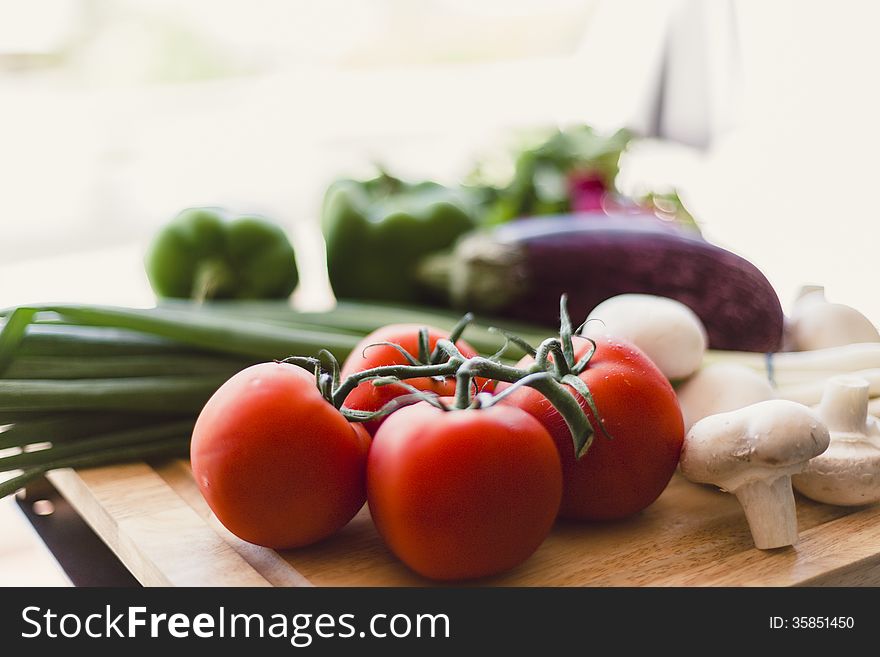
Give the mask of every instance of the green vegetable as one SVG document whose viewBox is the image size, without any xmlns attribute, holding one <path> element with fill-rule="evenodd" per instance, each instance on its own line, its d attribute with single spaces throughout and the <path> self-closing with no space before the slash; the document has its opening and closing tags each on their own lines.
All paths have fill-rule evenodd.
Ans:
<svg viewBox="0 0 880 657">
<path fill-rule="evenodd" d="M 18 357 L 30 356 L 41 357 L 61 356 L 65 357 L 120 356 L 144 356 L 192 353 L 193 349 L 179 343 L 134 331 L 90 326 L 45 324 L 41 323 L 28 326 L 27 331 L 14 353 Z"/>
<path fill-rule="evenodd" d="M 638 201 L 640 205 L 652 211 L 662 218 L 676 221 L 681 227 L 691 229 L 700 234 L 700 229 L 694 217 L 685 206 L 676 190 L 668 192 L 649 192 Z"/>
<path fill-rule="evenodd" d="M 106 433 L 141 428 L 158 423 L 169 422 L 183 418 L 191 418 L 191 414 L 182 416 L 178 415 L 164 415 L 123 412 L 105 412 L 74 411 L 51 413 L 0 413 L 0 425 L 7 424 L 6 420 L 11 420 L 8 427 L 0 432 L 0 450 L 9 448 L 48 442 L 55 443 L 75 441 Z"/>
<path fill-rule="evenodd" d="M 62 381 L 24 380 L 0 379 L 0 411 L 39 411 L 100 410 L 167 413 L 184 412 L 197 412 L 217 388 L 226 380 L 229 376 L 169 376 L 159 377 L 66 380 Z"/>
<path fill-rule="evenodd" d="M 342 298 L 368 299 L 401 302 L 415 302 L 423 295 L 414 276 L 415 264 L 425 255 L 447 248 L 461 235 L 475 226 L 468 197 L 463 191 L 451 189 L 433 182 L 407 183 L 384 172 L 368 181 L 340 180 L 331 185 L 325 195 L 322 213 L 322 226 L 326 242 L 328 271 L 335 296 Z"/>
<path fill-rule="evenodd" d="M 226 317 L 218 314 L 167 308 L 137 309 L 114 307 L 71 305 L 52 305 L 35 308 L 18 308 L 11 314 L 6 326 L 0 334 L 0 375 L 3 371 L 4 358 L 9 354 L 8 346 L 17 344 L 14 337 L 22 327 L 15 319 L 19 313 L 36 311 L 57 313 L 68 321 L 82 325 L 130 330 L 170 339 L 200 349 L 258 359 L 269 360 L 295 354 L 314 355 L 324 347 L 342 359 L 357 344 L 359 336 L 320 331 L 313 327 L 283 326 L 251 319 Z M 18 333 L 18 341 L 24 340 L 24 335 Z M 8 347 L 4 351 L 4 340 Z"/>
<path fill-rule="evenodd" d="M 141 427 L 112 432 L 71 442 L 59 443 L 43 449 L 23 451 L 0 458 L 0 471 L 7 471 L 15 469 L 24 469 L 40 465 L 49 456 L 54 460 L 67 459 L 91 452 L 123 445 L 134 445 L 140 443 L 149 443 L 160 439 L 177 438 L 181 445 L 185 445 L 195 422 L 191 419 L 167 422 L 147 427 Z"/>
<path fill-rule="evenodd" d="M 512 178 L 506 184 L 498 185 L 486 179 L 479 166 L 472 177 L 486 200 L 483 223 L 490 224 L 502 223 L 518 217 L 561 214 L 574 210 L 571 185 L 573 176 L 594 176 L 607 191 L 614 191 L 620 156 L 632 139 L 632 135 L 626 130 L 620 130 L 608 136 L 597 133 L 590 126 L 582 125 L 562 130 L 554 130 L 535 146 L 523 149 L 517 154 Z"/>
<path fill-rule="evenodd" d="M 202 300 L 220 298 L 254 299 L 263 298 L 285 298 L 291 294 L 298 282 L 298 273 L 293 249 L 282 228 L 266 219 L 255 216 L 233 216 L 218 208 L 191 208 L 183 211 L 158 234 L 146 258 L 146 271 L 152 287 L 158 296 Z"/>
<path fill-rule="evenodd" d="M 406 323 L 431 326 L 449 331 L 461 320 L 461 312 L 407 305 L 344 300 L 338 302 L 331 310 L 319 312 L 296 312 L 287 305 L 276 302 L 252 301 L 215 302 L 194 307 L 187 302 L 174 302 L 162 306 L 185 311 L 190 314 L 203 313 L 262 322 L 297 328 L 323 331 L 329 334 L 354 335 L 360 338 L 390 323 Z M 504 337 L 499 333 L 486 330 L 490 326 L 501 326 L 531 342 L 539 343 L 549 336 L 549 331 L 531 325 L 516 323 L 506 319 L 497 320 L 487 317 L 479 317 L 469 325 L 463 337 L 478 351 L 485 354 L 496 353 L 504 344 Z M 345 358 L 340 352 L 331 349 L 338 358 Z"/>
<path fill-rule="evenodd" d="M 106 446 L 102 449 L 54 458 L 53 450 L 46 450 L 38 465 L 31 466 L 18 475 L 0 483 L 0 498 L 15 492 L 40 476 L 53 469 L 73 467 L 89 467 L 134 460 L 173 456 L 185 456 L 189 450 L 189 436 L 181 436 L 178 429 L 174 432 L 169 432 L 168 437 L 147 442 L 132 444 L 123 443 L 117 446 Z"/>
<path fill-rule="evenodd" d="M 195 375 L 231 375 L 250 364 L 253 360 L 226 358 L 200 354 L 155 354 L 151 355 L 129 355 L 109 356 L 99 355 L 92 358 L 82 358 L 74 356 L 19 356 L 4 370 L 0 378 L 17 379 L 68 379 L 146 377 L 174 375 L 182 371 Z"/>
</svg>

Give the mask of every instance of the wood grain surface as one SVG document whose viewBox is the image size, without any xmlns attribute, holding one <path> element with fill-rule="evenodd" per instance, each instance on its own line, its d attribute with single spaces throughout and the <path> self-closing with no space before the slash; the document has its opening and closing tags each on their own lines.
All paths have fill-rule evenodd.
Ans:
<svg viewBox="0 0 880 657">
<path fill-rule="evenodd" d="M 828 506 L 797 496 L 801 541 L 794 547 L 768 551 L 754 549 L 744 516 L 735 498 L 712 488 L 693 484 L 676 475 L 662 496 L 643 513 L 626 521 L 599 523 L 559 522 L 541 548 L 525 563 L 502 576 L 466 583 L 470 585 L 515 586 L 707 586 L 880 585 L 880 505 L 856 509 Z M 237 539 L 217 522 L 199 493 L 186 461 L 177 460 L 149 465 L 142 463 L 78 471 L 64 470 L 51 474 L 53 482 L 144 585 L 303 586 L 423 586 L 432 584 L 409 571 L 383 546 L 365 507 L 342 532 L 312 547 L 278 553 Z"/>
</svg>

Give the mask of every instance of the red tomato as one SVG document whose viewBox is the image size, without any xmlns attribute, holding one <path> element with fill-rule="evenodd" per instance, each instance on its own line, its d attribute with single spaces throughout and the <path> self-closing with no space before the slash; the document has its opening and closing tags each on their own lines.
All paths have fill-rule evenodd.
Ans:
<svg viewBox="0 0 880 657">
<path fill-rule="evenodd" d="M 562 491 L 562 475 L 559 457 L 548 433 L 534 418 L 514 407 L 444 411 L 422 402 L 393 413 L 377 432 L 368 458 L 367 479 L 369 508 L 378 531 L 392 551 L 415 572 L 432 579 L 453 580 L 487 576 L 512 568 L 529 557 L 548 535 L 557 514 Z"/>
<path fill-rule="evenodd" d="M 370 437 L 360 425 L 349 423 L 318 391 L 313 374 L 295 365 L 279 363 L 263 363 L 246 368 L 224 383 L 209 400 L 197 420 L 191 442 L 192 471 L 202 494 L 220 522 L 236 535 L 249 542 L 278 549 L 307 545 L 330 535 L 346 524 L 363 505 L 365 498 L 365 470 Z"/>
<path fill-rule="evenodd" d="M 419 332 L 423 325 L 417 324 L 393 324 L 378 329 L 364 338 L 354 349 L 343 364 L 341 374 L 342 378 L 364 370 L 382 366 L 407 364 L 406 358 L 397 350 L 390 346 L 377 344 L 381 342 L 390 342 L 398 345 L 417 358 L 419 353 Z M 363 382 L 349 395 L 345 402 L 347 408 L 372 412 L 379 410 L 394 398 L 409 393 L 407 389 L 398 385 L 376 386 L 369 382 Z M 406 380 L 408 384 L 420 390 L 433 392 L 441 396 L 453 396 L 455 391 L 455 378 L 438 379 L 426 377 Z M 433 327 L 427 327 L 430 351 L 434 349 L 438 340 L 449 338 L 449 333 Z M 476 350 L 464 340 L 460 340 L 455 344 L 464 357 L 470 358 L 477 355 Z M 494 381 L 477 378 L 476 382 L 481 391 L 491 392 L 494 388 Z M 373 436 L 386 417 L 363 423 Z"/>
<path fill-rule="evenodd" d="M 565 517 L 590 520 L 618 519 L 637 513 L 652 503 L 664 490 L 677 466 L 684 437 L 682 414 L 672 387 L 656 366 L 635 346 L 617 339 L 598 341 L 595 355 L 580 376 L 590 390 L 606 430 L 612 439 L 605 436 L 582 398 L 578 397 L 594 429 L 594 441 L 584 457 L 576 461 L 571 436 L 562 418 L 541 394 L 530 388 L 522 388 L 503 401 L 525 410 L 539 420 L 555 441 L 561 457 L 564 476 L 564 491 L 560 514 Z M 587 340 L 575 337 L 575 361 L 593 348 Z M 520 363 L 521 367 L 532 363 L 532 358 L 526 357 Z M 509 386 L 501 384 L 498 391 Z"/>
</svg>

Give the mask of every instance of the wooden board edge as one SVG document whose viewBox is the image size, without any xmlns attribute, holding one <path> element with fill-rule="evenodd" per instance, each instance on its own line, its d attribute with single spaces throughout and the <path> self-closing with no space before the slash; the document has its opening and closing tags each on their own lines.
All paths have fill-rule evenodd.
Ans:
<svg viewBox="0 0 880 657">
<path fill-rule="evenodd" d="M 230 532 L 215 516 L 199 492 L 194 482 L 188 460 L 184 459 L 176 459 L 152 465 L 161 478 L 226 542 L 246 561 L 269 582 L 275 587 L 311 587 L 315 585 L 276 551 L 247 542 Z"/>
<path fill-rule="evenodd" d="M 50 472 L 47 476 L 51 482 L 143 586 L 251 586 L 259 587 L 272 585 L 230 546 L 144 462 L 81 470 L 64 469 Z M 186 541 L 179 536 L 169 540 L 168 528 L 186 533 Z M 124 480 L 124 490 L 116 491 L 120 479 Z M 199 561 L 190 568 L 185 567 L 194 557 Z M 143 499 L 144 505 L 126 503 Z M 220 575 L 235 574 L 232 581 Z M 126 511 L 122 511 L 120 500 L 124 498 Z M 118 476 L 124 471 L 125 478 Z"/>
</svg>

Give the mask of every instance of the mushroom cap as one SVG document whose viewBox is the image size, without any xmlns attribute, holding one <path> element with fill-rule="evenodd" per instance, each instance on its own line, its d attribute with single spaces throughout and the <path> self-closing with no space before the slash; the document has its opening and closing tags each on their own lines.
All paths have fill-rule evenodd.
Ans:
<svg viewBox="0 0 880 657">
<path fill-rule="evenodd" d="M 668 379 L 674 380 L 688 377 L 700 367 L 708 342 L 707 332 L 702 322 L 693 310 L 681 302 L 670 298 L 645 294 L 622 294 L 608 299 L 597 305 L 589 315 L 581 335 L 593 338 L 604 335 L 624 339 L 634 344 L 644 352 Z"/>
<path fill-rule="evenodd" d="M 805 468 L 809 460 L 825 451 L 829 444 L 829 432 L 816 413 L 806 406 L 786 400 L 767 400 L 737 410 L 709 416 L 695 423 L 685 438 L 680 463 L 682 474 L 690 480 L 701 483 L 711 483 L 733 492 L 743 484 L 760 479 L 770 479 L 799 472 Z"/>
<path fill-rule="evenodd" d="M 821 286 L 807 286 L 802 289 L 791 316 L 789 330 L 792 347 L 799 351 L 813 350 L 864 342 L 880 342 L 880 333 L 870 320 L 857 309 L 843 304 L 831 303 L 825 299 L 824 290 Z"/>
<path fill-rule="evenodd" d="M 804 471 L 792 477 L 792 483 L 799 492 L 809 498 L 824 503 L 842 506 L 855 506 L 868 504 L 880 501 L 880 445 L 877 441 L 867 440 L 833 440 L 827 451 L 812 459 Z"/>
</svg>

